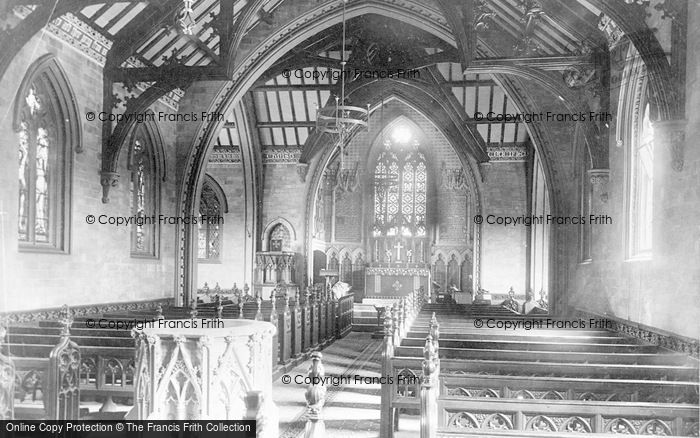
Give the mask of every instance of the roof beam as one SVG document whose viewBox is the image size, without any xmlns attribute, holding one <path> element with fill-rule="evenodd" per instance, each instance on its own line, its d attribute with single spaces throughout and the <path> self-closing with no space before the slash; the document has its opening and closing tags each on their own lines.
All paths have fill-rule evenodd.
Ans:
<svg viewBox="0 0 700 438">
<path fill-rule="evenodd" d="M 491 67 L 497 68 L 504 67 L 521 67 L 534 68 L 546 71 L 558 71 L 574 66 L 580 66 L 593 67 L 594 63 L 590 56 L 558 56 L 527 57 L 505 57 L 483 58 L 473 60 L 467 69 L 467 73 L 473 70 L 479 70 L 479 72 L 483 72 Z"/>
<path fill-rule="evenodd" d="M 172 15 L 179 6 L 177 2 L 169 3 L 168 0 L 155 0 L 149 2 L 148 6 L 118 32 L 113 38 L 114 43 L 108 53 L 105 65 L 105 70 L 119 68 L 124 61 L 135 52 L 142 43 L 150 37 L 153 36 Z"/>
<path fill-rule="evenodd" d="M 204 67 L 175 65 L 173 66 L 145 67 L 133 68 L 120 68 L 113 70 L 111 76 L 114 82 L 124 82 L 131 83 L 161 81 L 166 81 L 170 78 L 177 77 L 182 77 L 194 80 L 205 77 L 209 80 L 226 80 L 225 70 L 218 66 L 202 66 Z"/>
</svg>

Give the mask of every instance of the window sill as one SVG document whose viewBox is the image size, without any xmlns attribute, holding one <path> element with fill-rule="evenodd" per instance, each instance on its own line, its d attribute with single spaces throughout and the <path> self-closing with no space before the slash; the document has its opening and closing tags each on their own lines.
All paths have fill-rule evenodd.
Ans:
<svg viewBox="0 0 700 438">
<path fill-rule="evenodd" d="M 133 251 L 130 255 L 131 258 L 140 259 L 145 259 L 158 260 L 159 256 L 157 255 L 141 253 L 133 253 Z"/>
<path fill-rule="evenodd" d="M 68 250 L 50 245 L 42 245 L 22 244 L 18 244 L 18 252 L 29 253 L 40 253 L 49 254 L 68 255 L 70 254 Z"/>
<path fill-rule="evenodd" d="M 197 259 L 197 263 L 200 264 L 222 264 L 222 261 L 219 259 Z"/>
</svg>

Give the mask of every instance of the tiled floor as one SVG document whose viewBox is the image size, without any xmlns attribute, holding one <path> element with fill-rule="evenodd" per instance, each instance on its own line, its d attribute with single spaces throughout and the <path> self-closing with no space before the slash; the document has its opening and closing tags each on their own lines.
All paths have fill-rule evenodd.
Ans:
<svg viewBox="0 0 700 438">
<path fill-rule="evenodd" d="M 362 378 L 380 377 L 381 341 L 372 339 L 369 333 L 351 333 L 322 351 L 322 360 L 326 376 L 350 376 L 350 383 L 328 387 L 323 415 L 327 436 L 335 438 L 378 438 L 380 415 L 380 387 L 379 383 L 363 382 L 355 383 L 355 376 Z M 305 424 L 305 397 L 306 385 L 293 383 L 285 385 L 279 378 L 273 384 L 273 393 L 279 410 L 280 426 L 280 437 L 291 438 L 303 436 Z M 402 418 L 400 438 L 417 436 L 417 422 Z M 298 375 L 307 376 L 311 361 L 305 361 L 287 374 L 293 378 Z"/>
</svg>

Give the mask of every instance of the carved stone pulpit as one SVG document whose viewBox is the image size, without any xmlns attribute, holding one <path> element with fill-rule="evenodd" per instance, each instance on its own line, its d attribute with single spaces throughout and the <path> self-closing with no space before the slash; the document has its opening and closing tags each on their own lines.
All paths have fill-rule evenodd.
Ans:
<svg viewBox="0 0 700 438">
<path fill-rule="evenodd" d="M 264 251 L 256 253 L 255 274 L 255 294 L 267 298 L 276 287 L 281 284 L 285 286 L 291 292 L 299 292 L 296 283 L 295 261 L 296 253 L 285 251 Z"/>
<path fill-rule="evenodd" d="M 246 419 L 246 397 L 250 394 L 262 394 L 261 414 L 266 416 L 266 431 L 258 436 L 277 437 L 277 411 L 272 398 L 272 345 L 275 328 L 271 323 L 260 321 L 223 319 L 219 320 L 209 319 L 209 326 L 204 326 L 201 319 L 194 319 L 198 324 L 198 328 L 145 328 L 134 333 L 137 339 L 136 356 L 135 407 L 137 420 L 205 420 L 210 419 L 233 420 Z M 162 320 L 154 325 L 182 323 L 189 320 L 171 321 Z"/>
</svg>

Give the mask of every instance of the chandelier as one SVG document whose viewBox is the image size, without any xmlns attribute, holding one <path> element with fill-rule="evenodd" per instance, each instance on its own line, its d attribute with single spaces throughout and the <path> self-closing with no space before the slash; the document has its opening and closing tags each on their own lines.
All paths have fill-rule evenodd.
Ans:
<svg viewBox="0 0 700 438">
<path fill-rule="evenodd" d="M 340 65 L 341 69 L 340 76 L 340 83 L 341 89 L 340 96 L 335 95 L 335 105 L 328 105 L 323 108 L 317 108 L 316 127 L 320 132 L 325 132 L 336 136 L 340 151 L 340 163 L 337 176 L 346 179 L 357 179 L 357 167 L 350 169 L 346 169 L 345 162 L 345 143 L 351 130 L 357 127 L 361 127 L 366 128 L 369 132 L 369 122 L 370 106 L 368 103 L 366 108 L 346 105 L 345 98 L 346 56 L 345 52 L 346 42 L 346 6 L 347 0 L 341 0 L 343 5 L 342 14 L 342 43 L 340 51 Z M 354 175 L 345 175 L 349 172 L 354 172 Z"/>
</svg>

